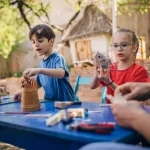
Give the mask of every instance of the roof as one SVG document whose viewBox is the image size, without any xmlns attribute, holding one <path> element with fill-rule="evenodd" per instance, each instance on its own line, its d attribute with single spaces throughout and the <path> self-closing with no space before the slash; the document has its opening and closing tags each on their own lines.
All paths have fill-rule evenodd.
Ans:
<svg viewBox="0 0 150 150">
<path fill-rule="evenodd" d="M 81 38 L 93 35 L 99 34 L 103 34 L 107 33 L 111 34 L 112 32 L 112 23 L 111 21 L 99 8 L 92 4 L 92 5 L 87 6 L 85 9 L 84 14 L 81 20 L 79 20 L 76 24 L 72 25 L 71 26 L 71 27 L 67 29 L 62 38 L 62 41 L 67 41 L 79 38 Z"/>
</svg>

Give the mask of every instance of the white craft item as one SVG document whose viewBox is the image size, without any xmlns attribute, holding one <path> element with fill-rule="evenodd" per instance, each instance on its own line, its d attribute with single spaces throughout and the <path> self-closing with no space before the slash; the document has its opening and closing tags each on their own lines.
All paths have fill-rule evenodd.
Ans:
<svg viewBox="0 0 150 150">
<path fill-rule="evenodd" d="M 64 119 L 66 119 L 66 115 L 65 110 L 60 110 L 59 112 L 53 115 L 49 118 L 46 120 L 46 125 L 49 126 L 53 126 L 59 122 Z"/>
<path fill-rule="evenodd" d="M 36 118 L 48 118 L 52 116 L 52 114 L 28 114 L 30 115 L 26 115 L 23 117 Z"/>
</svg>

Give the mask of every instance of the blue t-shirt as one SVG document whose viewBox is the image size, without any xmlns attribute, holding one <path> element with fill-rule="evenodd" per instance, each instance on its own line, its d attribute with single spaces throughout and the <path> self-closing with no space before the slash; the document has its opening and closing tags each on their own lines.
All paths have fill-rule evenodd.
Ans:
<svg viewBox="0 0 150 150">
<path fill-rule="evenodd" d="M 39 65 L 39 68 L 48 68 L 53 69 L 64 68 L 65 72 L 65 74 L 64 78 L 60 79 L 59 78 L 55 78 L 42 74 L 38 74 L 36 78 L 38 85 L 42 86 L 45 92 L 44 97 L 46 99 L 62 101 L 74 101 L 75 99 L 74 91 L 73 90 L 69 82 L 69 74 L 68 69 L 67 67 L 64 59 L 63 56 L 55 52 L 56 53 L 51 54 L 46 60 L 42 59 Z"/>
</svg>

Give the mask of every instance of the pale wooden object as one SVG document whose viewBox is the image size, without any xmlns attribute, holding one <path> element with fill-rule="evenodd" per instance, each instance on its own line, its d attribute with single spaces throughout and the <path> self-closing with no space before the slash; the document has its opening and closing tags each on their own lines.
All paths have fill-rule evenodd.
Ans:
<svg viewBox="0 0 150 150">
<path fill-rule="evenodd" d="M 59 122 L 64 119 L 66 119 L 66 115 L 65 110 L 60 110 L 60 111 L 46 120 L 46 125 L 49 126 L 53 126 Z"/>
<path fill-rule="evenodd" d="M 0 103 L 2 103 L 1 97 L 4 96 L 10 95 L 8 94 L 10 93 L 6 92 L 6 88 L 4 87 L 0 87 Z"/>
<path fill-rule="evenodd" d="M 32 87 L 30 83 L 28 83 L 24 84 L 24 87 L 22 89 L 22 101 L 21 105 L 22 111 L 35 111 L 40 110 L 40 105 L 38 95 L 37 89 L 38 91 L 35 80 L 33 85 L 32 83 Z"/>
<path fill-rule="evenodd" d="M 36 118 L 48 118 L 52 116 L 52 114 L 28 114 L 30 115 L 26 115 L 23 117 Z"/>
<path fill-rule="evenodd" d="M 59 108 L 65 108 L 70 105 L 74 103 L 73 102 L 67 101 L 63 102 L 59 101 L 55 102 L 54 103 L 54 107 Z"/>
<path fill-rule="evenodd" d="M 76 117 L 85 117 L 85 109 L 83 108 L 71 108 L 73 109 L 68 109 L 67 112 L 68 116 L 71 117 L 72 117 L 72 113 L 74 112 L 78 113 L 76 115 Z"/>
</svg>

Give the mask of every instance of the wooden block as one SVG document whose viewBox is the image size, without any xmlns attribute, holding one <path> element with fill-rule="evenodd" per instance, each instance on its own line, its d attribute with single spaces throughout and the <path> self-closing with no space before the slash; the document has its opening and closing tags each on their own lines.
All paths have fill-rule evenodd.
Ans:
<svg viewBox="0 0 150 150">
<path fill-rule="evenodd" d="M 66 119 L 66 115 L 65 110 L 62 110 L 60 111 L 46 120 L 46 125 L 49 126 L 53 126 L 59 122 L 64 119 Z"/>
<path fill-rule="evenodd" d="M 83 108 L 76 108 L 72 109 L 68 109 L 67 112 L 68 116 L 71 117 L 73 112 L 76 112 L 77 113 L 76 117 L 85 117 L 85 109 Z"/>
<path fill-rule="evenodd" d="M 54 102 L 54 107 L 59 108 L 66 108 L 66 103 L 65 102 L 57 101 L 58 102 Z"/>
</svg>

